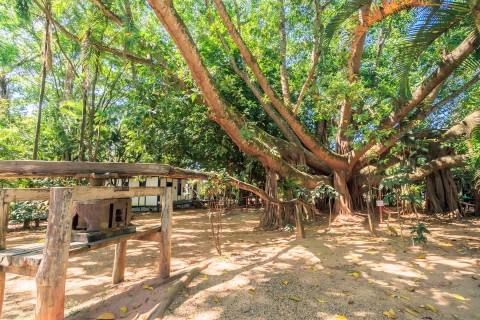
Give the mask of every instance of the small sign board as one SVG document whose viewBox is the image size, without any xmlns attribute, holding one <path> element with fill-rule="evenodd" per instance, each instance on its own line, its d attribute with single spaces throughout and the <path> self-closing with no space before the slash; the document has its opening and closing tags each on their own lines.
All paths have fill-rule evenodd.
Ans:
<svg viewBox="0 0 480 320">
<path fill-rule="evenodd" d="M 376 206 L 379 207 L 383 207 L 384 205 L 384 201 L 382 200 L 377 200 L 376 202 Z"/>
</svg>

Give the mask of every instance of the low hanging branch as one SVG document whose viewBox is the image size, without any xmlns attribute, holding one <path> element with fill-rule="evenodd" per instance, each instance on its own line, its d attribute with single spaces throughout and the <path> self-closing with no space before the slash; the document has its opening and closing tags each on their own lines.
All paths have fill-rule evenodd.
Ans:
<svg viewBox="0 0 480 320">
<path fill-rule="evenodd" d="M 379 185 L 382 180 L 385 179 L 399 178 L 399 177 L 403 176 L 412 182 L 418 181 L 425 178 L 432 173 L 438 170 L 445 168 L 457 167 L 464 166 L 467 160 L 467 155 L 451 155 L 447 156 L 444 156 L 433 160 L 424 165 L 419 167 L 413 172 L 408 174 L 404 174 L 396 175 L 390 177 L 386 177 L 382 175 L 377 175 L 370 177 L 372 185 Z M 362 185 L 367 183 L 366 177 L 362 177 L 358 180 Z"/>
<path fill-rule="evenodd" d="M 150 176 L 159 176 L 171 178 L 178 178 L 204 180 L 213 179 L 223 179 L 227 178 L 230 185 L 253 193 L 260 197 L 263 200 L 276 205 L 290 205 L 298 203 L 305 204 L 303 200 L 299 199 L 284 201 L 271 197 L 263 190 L 257 187 L 237 179 L 228 175 L 221 177 L 220 174 L 213 172 L 204 172 L 193 170 L 179 168 L 164 164 L 140 163 L 111 163 L 89 162 L 49 161 L 5 160 L 0 160 L 0 178 L 34 178 L 57 177 L 74 177 L 79 173 L 97 174 L 114 173 L 121 177 Z M 326 178 L 321 180 L 319 176 L 319 183 L 331 184 L 330 180 Z"/>
</svg>

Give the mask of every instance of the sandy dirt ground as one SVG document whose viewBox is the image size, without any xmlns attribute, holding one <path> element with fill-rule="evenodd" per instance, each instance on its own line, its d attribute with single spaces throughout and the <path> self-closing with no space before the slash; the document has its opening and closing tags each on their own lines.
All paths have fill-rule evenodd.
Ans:
<svg viewBox="0 0 480 320">
<path fill-rule="evenodd" d="M 370 236 L 365 222 L 336 219 L 330 231 L 325 233 L 325 220 L 306 226 L 306 239 L 296 240 L 294 234 L 286 231 L 264 232 L 255 230 L 262 212 L 258 210 L 229 212 L 223 219 L 222 247 L 223 257 L 217 254 L 211 235 L 207 212 L 200 210 L 175 211 L 173 227 L 172 274 L 179 274 L 191 267 L 211 259 L 212 263 L 177 298 L 167 311 L 166 320 L 187 319 L 345 319 L 388 319 L 383 313 L 392 309 L 397 319 L 480 319 L 480 220 L 464 219 L 445 224 L 433 218 L 420 217 L 431 232 L 426 247 L 412 246 L 410 238 L 391 237 L 384 224 L 378 225 L 378 238 Z M 155 306 L 171 288 L 172 283 L 160 287 L 155 279 L 158 245 L 153 242 L 128 241 L 126 281 L 117 285 L 111 285 L 114 245 L 70 258 L 66 291 L 65 314 L 68 319 L 93 319 L 106 312 L 115 314 L 117 319 L 142 319 L 142 315 Z M 3 315 L 2 319 L 33 319 L 35 299 L 35 283 L 32 278 L 8 274 Z M 45 230 L 11 232 L 8 236 L 8 246 L 37 242 L 43 237 Z M 143 215 L 134 220 L 136 224 L 154 223 L 158 216 Z M 404 234 L 409 234 L 407 227 L 414 222 L 406 219 L 404 223 Z M 392 225 L 399 226 L 395 220 Z"/>
</svg>

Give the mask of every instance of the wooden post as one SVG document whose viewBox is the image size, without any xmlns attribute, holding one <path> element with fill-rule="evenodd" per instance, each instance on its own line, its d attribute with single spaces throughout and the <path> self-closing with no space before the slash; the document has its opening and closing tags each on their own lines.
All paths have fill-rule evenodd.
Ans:
<svg viewBox="0 0 480 320">
<path fill-rule="evenodd" d="M 9 203 L 4 201 L 5 194 L 5 190 L 0 190 L 0 250 L 6 249 L 6 238 L 8 230 L 9 212 Z M 6 280 L 6 273 L 2 268 L 0 271 L 0 319 L 2 312 L 4 299 Z"/>
<path fill-rule="evenodd" d="M 296 205 L 295 206 L 295 210 L 296 230 L 296 238 L 299 239 L 305 238 L 304 225 L 303 220 L 303 216 L 301 210 L 302 210 L 302 206 L 298 204 Z"/>
<path fill-rule="evenodd" d="M 172 227 L 173 205 L 173 199 L 172 194 L 173 188 L 170 186 L 165 189 L 164 195 L 162 198 L 162 210 L 161 227 L 162 235 L 160 243 L 159 261 L 158 274 L 161 279 L 166 278 L 170 276 L 171 245 L 171 231 Z"/>
<path fill-rule="evenodd" d="M 73 208 L 72 204 L 73 188 L 52 188 L 50 191 L 50 207 L 45 245 L 43 252 L 43 257 L 36 276 L 37 294 L 35 320 L 45 320 L 64 319 L 64 307 L 66 276 L 71 236 L 72 214 Z"/>
<path fill-rule="evenodd" d="M 124 281 L 124 277 L 125 267 L 126 258 L 127 240 L 125 240 L 116 244 L 115 249 L 115 253 L 113 269 L 112 280 L 113 284 L 116 284 Z"/>
<path fill-rule="evenodd" d="M 9 212 L 9 203 L 4 201 L 5 194 L 5 190 L 0 190 L 0 250 L 2 250 L 6 248 L 6 238 L 8 230 Z"/>
<path fill-rule="evenodd" d="M 4 270 L 0 270 L 0 317 L 1 319 L 3 305 L 4 299 L 5 287 L 6 277 L 6 273 Z"/>
</svg>

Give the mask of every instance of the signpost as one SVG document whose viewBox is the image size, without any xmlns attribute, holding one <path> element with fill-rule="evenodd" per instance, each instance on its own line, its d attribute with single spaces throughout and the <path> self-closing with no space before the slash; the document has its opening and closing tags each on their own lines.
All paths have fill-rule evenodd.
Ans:
<svg viewBox="0 0 480 320">
<path fill-rule="evenodd" d="M 380 222 L 383 223 L 383 211 L 384 201 L 380 199 L 376 201 L 376 206 L 378 207 L 380 215 Z M 381 199 L 381 194 L 380 197 Z"/>
</svg>

